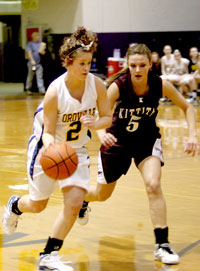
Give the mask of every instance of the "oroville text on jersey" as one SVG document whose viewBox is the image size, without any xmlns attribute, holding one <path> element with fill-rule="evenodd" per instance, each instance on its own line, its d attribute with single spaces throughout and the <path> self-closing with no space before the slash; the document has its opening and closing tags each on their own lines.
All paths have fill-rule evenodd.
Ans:
<svg viewBox="0 0 200 271">
<path fill-rule="evenodd" d="M 63 114 L 62 121 L 63 122 L 70 122 L 79 121 L 82 115 L 88 114 L 89 115 L 95 116 L 96 108 L 90 108 L 92 109 L 88 109 L 84 111 L 73 113 Z"/>
</svg>

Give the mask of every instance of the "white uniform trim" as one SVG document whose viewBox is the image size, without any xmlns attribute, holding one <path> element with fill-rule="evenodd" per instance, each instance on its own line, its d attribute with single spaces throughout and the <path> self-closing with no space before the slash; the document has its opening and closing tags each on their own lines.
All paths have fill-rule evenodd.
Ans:
<svg viewBox="0 0 200 271">
<path fill-rule="evenodd" d="M 161 161 L 162 162 L 164 163 L 163 153 L 162 146 L 162 142 L 160 138 L 157 138 L 154 144 L 152 151 L 152 156 L 154 156 L 158 157 Z"/>
</svg>

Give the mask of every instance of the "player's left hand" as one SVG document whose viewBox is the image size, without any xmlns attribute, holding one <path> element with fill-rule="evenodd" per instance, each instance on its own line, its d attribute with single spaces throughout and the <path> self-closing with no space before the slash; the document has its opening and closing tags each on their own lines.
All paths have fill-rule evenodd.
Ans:
<svg viewBox="0 0 200 271">
<path fill-rule="evenodd" d="M 80 119 L 80 120 L 85 126 L 89 128 L 93 128 L 95 125 L 95 117 L 91 115 L 85 114 L 86 115 L 82 115 Z"/>
<path fill-rule="evenodd" d="M 198 142 L 197 137 L 189 137 L 188 142 L 186 144 L 184 152 L 188 153 L 186 154 L 191 154 L 192 152 L 192 156 L 195 156 L 195 154 L 200 154 L 200 147 Z"/>
<path fill-rule="evenodd" d="M 114 145 L 117 141 L 117 138 L 113 135 L 110 133 L 105 133 L 100 139 L 101 144 L 106 147 L 110 147 Z"/>
</svg>

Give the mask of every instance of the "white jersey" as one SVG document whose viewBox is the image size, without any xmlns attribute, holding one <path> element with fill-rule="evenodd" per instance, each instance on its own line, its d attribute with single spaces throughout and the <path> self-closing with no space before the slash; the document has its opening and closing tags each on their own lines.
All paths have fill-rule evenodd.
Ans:
<svg viewBox="0 0 200 271">
<path fill-rule="evenodd" d="M 68 142 L 76 151 L 78 158 L 78 165 L 76 170 L 73 175 L 61 181 L 56 182 L 47 176 L 42 169 L 40 162 L 40 155 L 38 155 L 39 151 L 43 148 L 42 138 L 44 125 L 43 110 L 43 101 L 38 107 L 34 115 L 33 128 L 33 133 L 29 141 L 27 156 L 27 169 L 29 184 L 29 192 L 30 198 L 34 201 L 48 199 L 51 194 L 56 188 L 59 183 L 61 189 L 68 186 L 76 186 L 89 191 L 90 176 L 89 169 L 89 157 L 87 148 L 83 145 L 90 139 L 90 134 L 88 130 L 80 121 L 80 117 L 84 113 L 95 115 L 97 99 L 97 94 L 94 75 L 89 73 L 86 79 L 85 89 L 82 98 L 81 102 L 71 96 L 66 86 L 65 81 L 66 73 L 64 73 L 50 84 L 57 89 L 58 105 L 57 120 L 56 124 L 55 139 L 56 142 Z"/>
<path fill-rule="evenodd" d="M 175 59 L 174 64 L 174 73 L 178 75 L 182 75 L 188 73 L 188 71 L 187 67 L 189 63 L 189 62 L 190 61 L 185 58 L 181 58 L 180 63 L 178 63 Z"/>
<path fill-rule="evenodd" d="M 169 60 L 166 55 L 162 56 L 161 59 L 161 63 L 164 70 L 164 74 L 169 74 L 173 73 L 174 69 L 174 56 L 175 55 L 171 54 Z"/>
<path fill-rule="evenodd" d="M 57 89 L 58 103 L 58 108 L 56 128 L 55 137 L 55 142 L 67 142 L 74 148 L 81 148 L 90 138 L 90 131 L 80 122 L 80 118 L 83 113 L 90 114 L 95 116 L 97 100 L 97 93 L 95 83 L 95 78 L 93 74 L 89 73 L 86 79 L 85 89 L 82 98 L 81 102 L 71 96 L 67 87 L 65 83 L 65 79 L 67 72 L 65 72 L 50 84 Z M 41 140 L 43 132 L 43 101 L 37 109 L 34 116 L 33 136 L 31 137 L 36 137 L 38 142 Z"/>
</svg>

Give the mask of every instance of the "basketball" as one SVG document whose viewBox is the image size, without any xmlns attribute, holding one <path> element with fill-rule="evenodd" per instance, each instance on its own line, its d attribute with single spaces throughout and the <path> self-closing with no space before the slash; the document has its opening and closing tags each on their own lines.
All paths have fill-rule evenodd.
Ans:
<svg viewBox="0 0 200 271">
<path fill-rule="evenodd" d="M 61 143 L 57 143 L 51 144 L 43 153 L 40 162 L 43 170 L 47 176 L 55 180 L 61 180 L 69 177 L 73 174 L 77 167 L 78 163 L 78 159 L 77 155 L 75 151 L 70 145 L 63 142 L 59 142 Z"/>
</svg>

